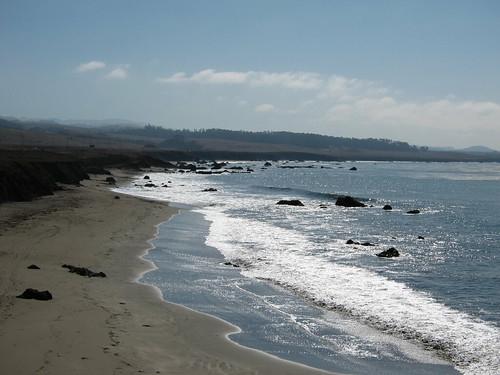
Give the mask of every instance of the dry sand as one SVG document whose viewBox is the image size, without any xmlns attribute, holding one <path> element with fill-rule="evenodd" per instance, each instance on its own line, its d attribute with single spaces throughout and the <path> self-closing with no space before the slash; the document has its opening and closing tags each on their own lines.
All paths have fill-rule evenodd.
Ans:
<svg viewBox="0 0 500 375">
<path fill-rule="evenodd" d="M 167 219 L 176 211 L 163 203 L 121 195 L 121 199 L 114 199 L 115 194 L 102 181 L 104 177 L 96 177 L 90 181 L 85 181 L 83 187 L 73 188 L 31 202 L 0 205 L 0 374 L 156 374 L 319 374 L 323 372 L 277 359 L 254 350 L 244 348 L 229 341 L 225 335 L 235 331 L 234 327 L 218 319 L 161 300 L 157 289 L 134 282 L 138 275 L 151 268 L 151 264 L 137 257 L 149 248 L 147 241 L 154 236 L 157 224 Z M 55 298 L 50 301 L 25 300 L 14 298 L 27 288 L 49 290 Z M 86 278 L 70 272 L 60 266 L 66 263 L 106 272 L 107 278 Z M 31 264 L 39 265 L 40 270 L 26 269 Z"/>
</svg>

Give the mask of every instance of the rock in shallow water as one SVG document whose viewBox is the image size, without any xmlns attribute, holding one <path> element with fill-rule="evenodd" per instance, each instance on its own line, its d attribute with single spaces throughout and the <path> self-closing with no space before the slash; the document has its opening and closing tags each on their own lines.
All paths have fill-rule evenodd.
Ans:
<svg viewBox="0 0 500 375">
<path fill-rule="evenodd" d="M 398 250 L 393 247 L 389 249 L 381 252 L 382 253 L 375 254 L 379 257 L 385 257 L 389 258 L 394 257 L 399 257 L 400 255 L 398 251 Z"/>
<path fill-rule="evenodd" d="M 350 207 L 366 207 L 366 205 L 360 202 L 354 198 L 350 196 L 342 196 L 337 198 L 335 205 L 337 206 Z"/>
<path fill-rule="evenodd" d="M 417 209 L 413 210 L 407 211 L 407 214 L 418 214 L 421 212 Z"/>
<path fill-rule="evenodd" d="M 385 205 L 383 206 L 383 210 L 392 210 L 392 206 L 387 204 L 388 205 Z"/>
<path fill-rule="evenodd" d="M 304 204 L 299 200 L 281 200 L 276 203 L 278 205 L 283 205 L 300 206 L 304 206 Z"/>
</svg>

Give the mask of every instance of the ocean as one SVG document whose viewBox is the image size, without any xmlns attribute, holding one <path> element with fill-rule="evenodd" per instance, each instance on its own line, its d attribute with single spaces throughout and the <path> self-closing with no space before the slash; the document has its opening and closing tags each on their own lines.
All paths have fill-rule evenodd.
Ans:
<svg viewBox="0 0 500 375">
<path fill-rule="evenodd" d="M 147 257 L 159 268 L 145 275 L 141 281 L 159 286 L 165 299 L 221 318 L 240 327 L 241 332 L 231 335 L 231 340 L 281 357 L 324 369 L 356 374 L 500 374 L 500 163 L 335 162 L 281 161 L 264 168 L 264 162 L 231 162 L 227 167 L 251 168 L 255 172 L 204 175 L 192 173 L 147 173 L 150 181 L 140 178 L 118 191 L 168 201 L 180 208 L 180 213 L 160 227 L 160 233 Z M 364 202 L 368 207 L 350 208 L 335 206 L 335 200 L 342 195 L 350 195 Z M 401 254 L 396 258 L 380 258 L 375 255 L 393 246 Z M 305 206 L 275 205 L 280 199 L 299 199 Z M 370 242 L 373 246 L 346 244 L 349 239 L 359 243 Z M 144 187 L 146 182 L 152 182 L 159 187 Z M 408 210 L 419 210 L 420 214 L 408 214 Z M 393 210 L 382 210 L 387 203 Z"/>
</svg>

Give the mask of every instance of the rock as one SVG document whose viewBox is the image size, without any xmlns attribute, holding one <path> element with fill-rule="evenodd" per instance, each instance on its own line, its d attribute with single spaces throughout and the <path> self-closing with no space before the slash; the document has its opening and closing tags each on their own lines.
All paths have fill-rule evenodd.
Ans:
<svg viewBox="0 0 500 375">
<path fill-rule="evenodd" d="M 413 210 L 407 211 L 407 214 L 418 214 L 421 212 L 417 209 Z"/>
<path fill-rule="evenodd" d="M 321 204 L 320 203 L 319 208 L 324 209 L 328 208 L 328 206 L 323 204 Z"/>
<path fill-rule="evenodd" d="M 418 236 L 418 238 L 417 236 L 418 240 L 422 240 L 426 239 L 422 236 Z"/>
<path fill-rule="evenodd" d="M 267 167 L 269 167 L 273 165 L 269 162 L 265 162 L 264 166 Z"/>
<path fill-rule="evenodd" d="M 392 206 L 387 204 L 383 206 L 383 210 L 392 210 Z"/>
<path fill-rule="evenodd" d="M 36 289 L 28 288 L 20 295 L 16 296 L 16 298 L 28 299 L 32 299 L 45 301 L 50 300 L 53 298 L 51 293 L 48 291 L 40 291 Z"/>
<path fill-rule="evenodd" d="M 247 167 L 247 172 L 253 172 L 255 171 L 251 168 Z"/>
<path fill-rule="evenodd" d="M 109 184 L 112 185 L 116 184 L 116 182 L 115 178 L 111 177 L 107 177 L 105 181 Z"/>
<path fill-rule="evenodd" d="M 68 269 L 70 273 L 75 273 L 81 276 L 94 277 L 106 277 L 106 274 L 102 272 L 95 272 L 87 268 L 74 266 L 66 264 L 65 264 L 61 266 Z"/>
<path fill-rule="evenodd" d="M 398 250 L 393 247 L 390 248 L 390 249 L 380 252 L 382 253 L 375 254 L 379 257 L 385 257 L 389 258 L 394 257 L 399 257 L 400 254 L 399 254 Z"/>
<path fill-rule="evenodd" d="M 336 206 L 351 207 L 366 207 L 366 205 L 360 202 L 352 197 L 348 196 L 342 196 L 338 198 L 337 199 L 335 204 Z"/>
<path fill-rule="evenodd" d="M 224 262 L 224 265 L 232 266 L 237 268 L 240 266 L 231 262 Z"/>
<path fill-rule="evenodd" d="M 41 268 L 37 266 L 38 265 L 32 264 L 26 268 L 31 269 L 39 270 Z"/>
<path fill-rule="evenodd" d="M 351 239 L 349 239 L 346 243 L 346 244 L 351 245 L 359 245 L 360 243 L 356 241 L 354 241 Z"/>
<path fill-rule="evenodd" d="M 158 186 L 153 183 L 147 183 L 143 186 L 148 187 L 156 187 Z"/>
<path fill-rule="evenodd" d="M 219 191 L 215 188 L 207 188 L 201 191 L 205 192 L 214 192 Z"/>
<path fill-rule="evenodd" d="M 369 242 L 364 242 L 359 245 L 363 246 L 375 246 L 375 245 Z"/>
<path fill-rule="evenodd" d="M 348 170 L 355 171 L 357 171 L 357 168 L 356 167 L 352 167 Z"/>
<path fill-rule="evenodd" d="M 278 205 L 283 205 L 300 206 L 304 206 L 304 204 L 299 200 L 281 200 L 276 203 Z"/>
<path fill-rule="evenodd" d="M 147 175 L 146 174 L 143 178 L 143 179 L 148 180 L 150 180 L 150 177 Z"/>
<path fill-rule="evenodd" d="M 121 198 L 118 196 L 114 196 L 114 197 L 115 200 L 119 200 Z"/>
</svg>

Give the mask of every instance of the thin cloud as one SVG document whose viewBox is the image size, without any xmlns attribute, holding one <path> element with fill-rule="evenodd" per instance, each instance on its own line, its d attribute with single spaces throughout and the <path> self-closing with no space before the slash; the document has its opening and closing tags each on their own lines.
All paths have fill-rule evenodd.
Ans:
<svg viewBox="0 0 500 375">
<path fill-rule="evenodd" d="M 127 78 L 128 78 L 128 66 L 121 66 L 114 69 L 105 76 L 106 79 L 117 80 L 123 80 Z"/>
<path fill-rule="evenodd" d="M 246 85 L 254 87 L 282 87 L 294 89 L 319 89 L 324 84 L 321 78 L 317 73 L 299 72 L 288 72 L 276 73 L 252 71 L 243 72 L 229 71 L 218 72 L 212 69 L 206 69 L 189 75 L 183 72 L 179 72 L 167 77 L 157 79 L 158 82 L 172 84 L 189 83 L 223 85 Z"/>
<path fill-rule="evenodd" d="M 101 61 L 94 61 L 96 60 L 84 63 L 83 63 L 77 66 L 76 71 L 76 72 L 81 73 L 103 69 L 106 67 L 106 63 L 105 63 Z"/>
<path fill-rule="evenodd" d="M 255 108 L 255 112 L 265 113 L 272 112 L 276 111 L 276 107 L 274 105 L 266 103 L 267 104 L 261 104 L 256 106 Z"/>
</svg>

